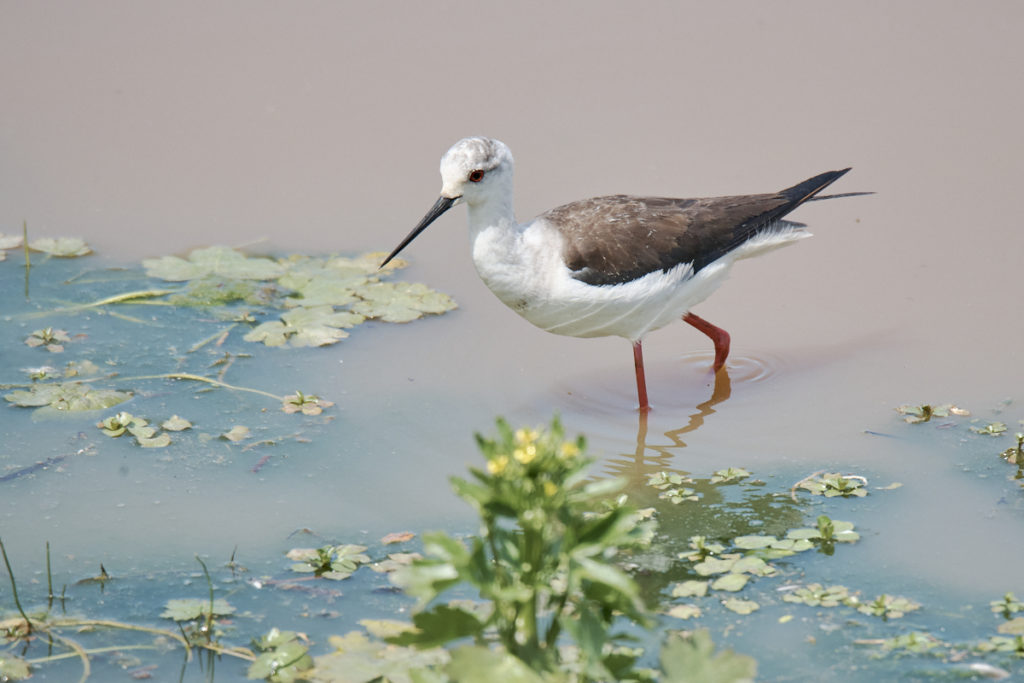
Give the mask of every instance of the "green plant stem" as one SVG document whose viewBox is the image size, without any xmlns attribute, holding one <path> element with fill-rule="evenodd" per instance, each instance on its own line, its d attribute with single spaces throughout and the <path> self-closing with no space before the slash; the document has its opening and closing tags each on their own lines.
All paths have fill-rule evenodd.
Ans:
<svg viewBox="0 0 1024 683">
<path fill-rule="evenodd" d="M 218 331 L 206 338 L 198 342 L 188 349 L 187 353 L 193 353 L 210 343 L 214 342 L 226 336 L 238 323 L 232 323 L 231 325 L 224 329 Z"/>
<path fill-rule="evenodd" d="M 87 655 L 91 655 L 100 654 L 108 652 L 117 652 L 131 650 L 158 650 L 162 647 L 155 645 L 113 645 L 97 648 L 81 649 Z M 23 660 L 32 665 L 44 664 L 74 657 L 80 657 L 81 655 L 78 651 L 74 651 L 42 657 Z"/>
<path fill-rule="evenodd" d="M 209 610 L 206 622 L 206 636 L 207 644 L 212 643 L 212 623 L 214 611 L 214 591 L 211 578 L 206 565 L 200 557 L 196 555 L 196 559 L 202 567 L 207 581 L 209 593 Z"/>
<path fill-rule="evenodd" d="M 50 633 L 50 635 L 73 651 L 74 654 L 78 656 L 82 663 L 83 669 L 82 677 L 79 679 L 81 683 L 85 683 L 91 674 L 91 663 L 88 655 L 83 647 L 75 641 L 66 637 Z"/>
<path fill-rule="evenodd" d="M 10 578 L 13 599 L 17 608 L 27 625 L 28 633 L 31 633 L 33 629 L 33 624 L 23 609 L 18 596 L 15 578 L 8 559 L 2 539 L 0 539 L 0 553 L 2 553 L 2 557 Z"/>
<path fill-rule="evenodd" d="M 28 314 L 24 317 L 31 318 L 40 317 L 57 313 L 65 313 L 122 303 L 128 303 L 154 305 L 172 305 L 167 302 L 136 301 L 140 299 L 152 299 L 177 292 L 177 289 L 151 289 L 147 290 L 137 290 L 107 297 L 91 302 L 66 306 L 51 310 Z"/>
<path fill-rule="evenodd" d="M 233 385 L 210 378 L 190 373 L 168 373 L 164 374 L 124 378 L 124 381 L 156 379 L 175 379 L 197 381 L 204 382 L 216 386 L 227 389 L 252 393 L 264 396 L 279 401 L 283 401 L 284 397 L 275 395 L 271 393 L 256 389 Z"/>
</svg>

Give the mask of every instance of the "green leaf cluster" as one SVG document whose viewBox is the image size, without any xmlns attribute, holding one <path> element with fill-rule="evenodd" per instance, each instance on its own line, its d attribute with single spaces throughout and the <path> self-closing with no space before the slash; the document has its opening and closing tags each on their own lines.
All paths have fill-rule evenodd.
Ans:
<svg viewBox="0 0 1024 683">
<path fill-rule="evenodd" d="M 815 495 L 822 495 L 826 497 L 863 497 L 867 495 L 866 480 L 862 477 L 854 475 L 843 475 L 839 473 L 825 473 L 818 476 L 811 476 L 798 483 L 796 487 L 805 489 Z"/>
<path fill-rule="evenodd" d="M 304 573 L 313 573 L 319 577 L 335 580 L 347 579 L 359 566 L 370 562 L 369 556 L 365 554 L 366 546 L 352 544 L 344 544 L 333 546 L 329 545 L 314 549 L 293 549 L 287 553 L 287 557 L 298 562 L 290 567 L 294 571 Z"/>
<path fill-rule="evenodd" d="M 636 658 L 615 648 L 624 636 L 612 632 L 613 621 L 620 613 L 643 625 L 649 621 L 635 581 L 612 562 L 619 548 L 645 543 L 651 535 L 650 523 L 641 523 L 637 511 L 623 505 L 608 505 L 606 499 L 621 486 L 619 482 L 586 482 L 583 473 L 590 461 L 583 456 L 584 440 L 566 441 L 557 418 L 546 431 L 514 429 L 499 419 L 497 439 L 476 437 L 487 462 L 485 470 L 471 469 L 475 481 L 453 478 L 455 491 L 478 511 L 482 524 L 481 534 L 467 545 L 441 532 L 423 536 L 427 556 L 392 574 L 393 581 L 427 606 L 457 584 L 469 584 L 494 608 L 484 613 L 442 603 L 420 611 L 412 618 L 417 630 L 390 639 L 390 643 L 428 647 L 468 638 L 485 649 L 495 640 L 503 651 L 536 672 L 558 672 L 564 663 L 558 639 L 566 633 L 576 645 L 577 665 L 584 679 L 623 680 Z M 505 655 L 476 652 L 475 656 L 490 658 Z"/>
<path fill-rule="evenodd" d="M 21 407 L 45 407 L 60 411 L 84 411 L 105 409 L 121 403 L 131 397 L 132 393 L 105 389 L 97 389 L 80 382 L 64 382 L 66 383 L 36 384 L 25 390 L 16 390 L 4 395 L 5 400 Z"/>
<path fill-rule="evenodd" d="M 661 471 L 648 476 L 648 485 L 661 491 L 659 499 L 666 500 L 674 504 L 679 504 L 685 501 L 698 501 L 699 497 L 693 489 L 681 485 L 685 483 L 693 483 L 692 479 L 679 474 L 665 471 Z"/>
<path fill-rule="evenodd" d="M 135 437 L 138 444 L 143 447 L 165 447 L 171 443 L 170 437 L 167 432 L 159 433 L 157 429 L 149 425 L 148 420 L 127 412 L 120 412 L 99 422 L 95 425 L 106 435 L 112 437 L 119 437 L 128 432 Z M 179 427 L 178 431 L 187 427 L 181 427 L 178 422 L 172 422 L 172 427 Z"/>
</svg>

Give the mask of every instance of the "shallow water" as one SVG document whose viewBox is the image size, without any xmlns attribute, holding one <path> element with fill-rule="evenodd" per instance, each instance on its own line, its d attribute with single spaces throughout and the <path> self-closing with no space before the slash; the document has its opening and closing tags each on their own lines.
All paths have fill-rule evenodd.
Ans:
<svg viewBox="0 0 1024 683">
<path fill-rule="evenodd" d="M 616 192 L 692 196 L 767 191 L 823 171 L 853 165 L 834 191 L 875 190 L 876 196 L 808 204 L 793 216 L 811 226 L 816 238 L 735 267 L 731 280 L 696 312 L 732 332 L 729 386 L 713 386 L 708 340 L 687 325 L 670 326 L 644 340 L 652 411 L 645 428 L 637 416 L 629 345 L 618 339 L 580 340 L 541 334 L 498 303 L 475 276 L 458 208 L 426 232 L 404 253 L 413 263 L 404 276 L 455 296 L 458 311 L 405 326 L 370 325 L 335 347 L 290 352 L 257 348 L 239 377 L 275 394 L 300 388 L 336 401 L 332 419 L 304 420 L 303 439 L 258 396 L 186 393 L 172 383 L 146 385 L 145 406 L 153 413 L 199 412 L 228 400 L 234 418 L 280 443 L 247 451 L 189 440 L 162 454 L 99 436 L 93 416 L 55 422 L 31 420 L 21 408 L 0 410 L 0 474 L 51 457 L 69 457 L 0 485 L 0 531 L 17 575 L 40 581 L 43 541 L 50 540 L 58 584 L 109 571 L 132 579 L 123 602 L 102 603 L 116 615 L 139 594 L 151 601 L 135 615 L 155 614 L 165 599 L 196 589 L 194 554 L 223 563 L 233 552 L 258 575 L 285 572 L 282 551 L 321 540 L 373 543 L 389 530 L 475 530 L 469 510 L 450 494 L 447 479 L 479 461 L 471 436 L 502 414 L 515 424 L 541 424 L 558 412 L 570 433 L 586 433 L 600 472 L 632 476 L 668 467 L 704 476 L 721 467 L 744 466 L 782 492 L 816 469 L 835 469 L 905 486 L 855 501 L 804 502 L 805 524 L 824 507 L 833 518 L 854 520 L 864 540 L 830 558 L 798 559 L 791 567 L 811 580 L 908 595 L 927 606 L 885 633 L 947 628 L 951 642 L 989 635 L 987 603 L 1014 589 L 1022 596 L 1021 493 L 996 455 L 1011 438 L 976 437 L 961 419 L 948 429 L 904 425 L 892 409 L 904 403 L 956 403 L 1019 431 L 1021 373 L 1021 252 L 1016 186 L 1023 176 L 1020 81 L 1024 11 L 1018 4 L 902 6 L 739 3 L 720 8 L 581 3 L 510 10 L 458 3 L 408 8 L 399 22 L 387 9 L 318 3 L 297 10 L 268 2 L 157 7 L 111 1 L 61 7 L 27 4 L 8 7 L 0 27 L 0 232 L 82 236 L 101 254 L 68 265 L 69 272 L 214 244 L 252 244 L 265 251 L 324 253 L 390 249 L 433 202 L 438 188 L 437 159 L 460 136 L 483 133 L 504 139 L 516 155 L 518 208 L 521 219 L 575 198 Z M 821 667 L 842 678 L 879 676 L 850 643 L 857 635 L 821 627 L 844 617 L 807 610 L 785 629 L 768 608 L 747 618 L 708 617 L 716 641 L 758 657 L 764 680 L 816 680 Z M 168 344 L 192 345 L 210 332 L 188 335 L 187 315 L 141 310 L 183 339 L 135 334 L 133 324 L 97 314 L 73 318 L 91 346 L 139 373 L 166 361 Z M 23 312 L 20 258 L 0 263 L 3 383 L 24 381 L 19 369 L 51 360 L 19 343 L 35 323 L 9 317 Z M 297 628 L 323 637 L 394 606 L 334 599 L 335 619 L 303 619 L 260 594 L 232 598 L 269 613 L 266 623 Z M 216 680 L 235 680 L 240 670 L 221 663 Z M 885 662 L 908 676 L 926 664 Z M 56 271 L 39 262 L 34 286 Z M 62 298 L 89 299 L 84 284 Z M 835 670 L 827 654 L 845 647 Z M 0 608 L 11 606 L 0 581 Z"/>
</svg>

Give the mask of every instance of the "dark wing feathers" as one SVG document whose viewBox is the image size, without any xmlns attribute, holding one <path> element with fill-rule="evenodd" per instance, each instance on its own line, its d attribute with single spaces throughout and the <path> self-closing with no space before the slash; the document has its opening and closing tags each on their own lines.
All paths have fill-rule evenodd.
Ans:
<svg viewBox="0 0 1024 683">
<path fill-rule="evenodd" d="M 850 170 L 846 169 L 822 174 L 778 193 L 694 199 L 676 199 L 619 195 L 583 200 L 552 209 L 541 216 L 560 231 L 565 241 L 563 257 L 574 278 L 592 285 L 608 285 L 624 283 L 658 270 L 665 271 L 683 263 L 692 263 L 695 272 L 742 244 L 763 229 L 780 219 Z"/>
</svg>

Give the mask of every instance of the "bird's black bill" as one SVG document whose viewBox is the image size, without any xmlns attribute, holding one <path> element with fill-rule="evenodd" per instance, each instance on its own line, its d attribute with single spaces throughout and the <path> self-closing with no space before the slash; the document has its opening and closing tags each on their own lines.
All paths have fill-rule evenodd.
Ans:
<svg viewBox="0 0 1024 683">
<path fill-rule="evenodd" d="M 384 267 L 400 252 L 436 219 L 451 207 L 455 203 L 458 198 L 449 198 L 441 196 L 437 201 L 416 226 L 388 256 L 383 262 L 380 267 Z"/>
</svg>

